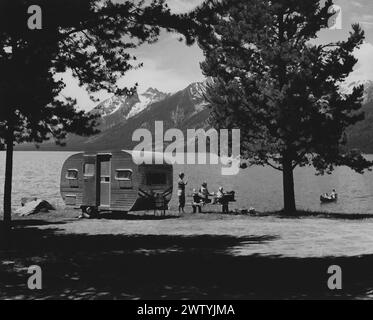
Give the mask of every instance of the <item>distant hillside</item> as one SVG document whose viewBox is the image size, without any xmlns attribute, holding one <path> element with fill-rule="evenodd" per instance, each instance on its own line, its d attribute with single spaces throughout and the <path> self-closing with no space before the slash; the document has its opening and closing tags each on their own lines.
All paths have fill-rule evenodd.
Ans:
<svg viewBox="0 0 373 320">
<path fill-rule="evenodd" d="M 163 121 L 165 131 L 169 128 L 178 128 L 182 129 L 193 128 L 200 128 L 205 126 L 205 121 L 209 114 L 205 107 L 205 102 L 201 90 L 201 84 L 193 84 L 185 89 L 158 102 L 152 104 L 128 121 L 124 121 L 94 137 L 87 139 L 84 143 L 84 150 L 99 149 L 131 148 L 139 142 L 132 142 L 132 135 L 135 130 L 141 128 L 145 128 L 154 133 L 154 121 Z"/>
<path fill-rule="evenodd" d="M 139 142 L 132 143 L 132 135 L 135 130 L 139 128 L 146 128 L 153 132 L 154 130 L 154 122 L 158 120 L 164 122 L 165 131 L 169 128 L 179 128 L 183 130 L 190 128 L 202 128 L 206 126 L 205 122 L 210 112 L 206 108 L 206 102 L 204 98 L 205 87 L 205 83 L 195 83 L 182 90 L 174 94 L 166 94 L 154 89 L 150 89 L 141 95 L 135 95 L 129 98 L 114 97 L 103 102 L 91 111 L 93 113 L 99 113 L 101 116 L 100 127 L 101 133 L 92 137 L 86 138 L 70 135 L 66 141 L 67 146 L 62 148 L 50 142 L 45 143 L 40 146 L 40 150 L 64 150 L 68 151 L 83 150 L 101 150 L 127 148 L 131 148 Z M 35 150 L 35 146 L 31 144 L 18 146 L 16 150 Z"/>
<path fill-rule="evenodd" d="M 62 148 L 51 142 L 45 143 L 40 146 L 40 150 L 64 150 L 68 151 L 85 150 L 100 150 L 133 148 L 138 142 L 132 142 L 132 133 L 139 128 L 146 128 L 154 132 L 154 122 L 158 120 L 164 122 L 165 130 L 172 128 L 178 128 L 184 131 L 194 128 L 208 128 L 206 123 L 209 113 L 204 96 L 206 83 L 195 83 L 174 94 L 167 94 L 151 88 L 142 94 L 129 97 L 113 97 L 103 102 L 90 112 L 99 113 L 102 117 L 100 125 L 101 134 L 86 138 L 70 135 L 67 140 L 67 146 Z M 366 116 L 365 120 L 352 127 L 348 132 L 348 148 L 357 148 L 366 153 L 373 153 L 373 82 L 366 82 L 365 103 L 363 107 Z M 31 144 L 17 146 L 16 150 L 35 150 L 35 146 Z M 360 83 L 353 83 L 346 87 L 347 91 Z"/>
<path fill-rule="evenodd" d="M 361 150 L 365 153 L 373 154 L 373 99 L 370 102 L 364 105 L 363 109 L 365 113 L 365 120 L 356 124 L 349 132 L 348 139 L 348 148 L 356 148 Z"/>
</svg>

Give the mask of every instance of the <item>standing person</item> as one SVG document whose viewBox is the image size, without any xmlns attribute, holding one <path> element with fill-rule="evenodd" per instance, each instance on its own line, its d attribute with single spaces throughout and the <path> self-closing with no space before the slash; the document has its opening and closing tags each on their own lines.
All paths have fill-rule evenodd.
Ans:
<svg viewBox="0 0 373 320">
<path fill-rule="evenodd" d="M 187 184 L 188 183 L 184 181 L 184 177 L 185 177 L 184 173 L 180 173 L 179 175 L 178 186 L 178 190 L 179 208 L 179 213 L 186 213 L 184 212 L 185 202 L 185 188 Z"/>
</svg>

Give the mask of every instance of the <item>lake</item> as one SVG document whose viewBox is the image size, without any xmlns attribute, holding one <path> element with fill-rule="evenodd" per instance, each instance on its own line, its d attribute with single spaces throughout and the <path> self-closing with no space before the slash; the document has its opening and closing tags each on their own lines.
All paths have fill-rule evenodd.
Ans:
<svg viewBox="0 0 373 320">
<path fill-rule="evenodd" d="M 373 213 L 373 173 L 369 172 L 363 175 L 358 174 L 345 167 L 340 167 L 332 175 L 322 176 L 316 176 L 313 168 L 300 168 L 295 171 L 295 189 L 298 208 L 306 210 L 342 213 Z M 191 194 L 193 188 L 198 188 L 203 181 L 208 181 L 210 192 L 216 192 L 219 186 L 223 186 L 226 191 L 235 190 L 237 201 L 232 208 L 246 208 L 253 207 L 260 211 L 276 211 L 281 209 L 283 205 L 282 184 L 282 177 L 281 173 L 271 168 L 253 167 L 243 170 L 236 176 L 222 176 L 220 166 L 194 165 L 176 165 L 174 173 L 176 185 L 178 172 L 184 171 L 188 181 L 187 194 Z M 60 171 L 63 163 L 72 153 L 68 152 L 14 152 L 13 205 L 18 208 L 21 197 L 39 197 L 49 201 L 62 209 L 63 205 L 59 190 Z M 335 187 L 340 195 L 338 203 L 322 205 L 319 200 L 320 193 L 330 192 Z M 0 204 L 2 208 L 5 160 L 5 152 L 0 152 Z M 174 196 L 170 207 L 175 208 L 177 199 L 175 189 Z M 373 155 L 368 157 L 373 160 Z"/>
</svg>

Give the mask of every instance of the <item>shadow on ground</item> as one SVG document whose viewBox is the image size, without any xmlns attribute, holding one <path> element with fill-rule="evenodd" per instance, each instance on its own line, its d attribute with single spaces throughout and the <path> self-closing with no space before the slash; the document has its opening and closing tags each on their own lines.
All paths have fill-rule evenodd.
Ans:
<svg viewBox="0 0 373 320">
<path fill-rule="evenodd" d="M 282 219 L 292 219 L 315 218 L 320 218 L 336 220 L 360 220 L 373 219 L 373 214 L 347 213 L 334 213 L 324 212 L 302 211 L 297 211 L 297 213 L 293 215 L 288 215 L 281 212 L 276 212 L 258 213 L 257 216 L 265 217 L 272 216 Z"/>
<path fill-rule="evenodd" d="M 120 220 L 151 220 L 149 221 L 156 220 L 162 220 L 177 219 L 181 217 L 179 216 L 164 215 L 136 214 L 124 214 L 121 212 L 107 212 L 100 214 L 96 219 Z"/>
<path fill-rule="evenodd" d="M 42 226 L 57 225 L 61 225 L 65 224 L 70 220 L 60 221 L 49 221 L 37 219 L 20 219 L 18 220 L 13 220 L 12 222 L 12 226 L 17 227 L 22 227 L 29 226 L 27 227 L 34 226 Z"/>
<path fill-rule="evenodd" d="M 0 299 L 27 299 L 33 298 L 48 299 L 182 299 L 272 299 L 303 298 L 307 299 L 320 298 L 330 299 L 367 297 L 373 287 L 372 256 L 349 258 L 288 258 L 277 256 L 252 256 L 236 257 L 231 252 L 236 246 L 275 241 L 276 237 L 269 235 L 257 237 L 203 236 L 139 236 L 89 235 L 73 235 L 59 234 L 58 229 L 41 230 L 33 227 L 27 228 L 22 226 L 15 228 L 7 238 L 0 239 L 0 252 L 2 259 L 0 265 Z M 37 292 L 27 289 L 27 267 L 37 264 L 43 269 L 43 289 Z M 335 292 L 328 289 L 327 284 L 328 277 L 327 268 L 335 263 L 343 268 L 343 290 Z"/>
</svg>

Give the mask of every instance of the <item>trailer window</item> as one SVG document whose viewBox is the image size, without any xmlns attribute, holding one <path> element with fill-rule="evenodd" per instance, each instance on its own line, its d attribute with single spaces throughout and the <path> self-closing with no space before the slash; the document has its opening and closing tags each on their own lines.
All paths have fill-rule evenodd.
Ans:
<svg viewBox="0 0 373 320">
<path fill-rule="evenodd" d="M 71 180 L 77 180 L 78 178 L 78 170 L 76 169 L 68 169 L 66 176 L 66 179 Z"/>
<path fill-rule="evenodd" d="M 84 165 L 84 176 L 87 177 L 93 177 L 95 174 L 95 164 L 87 163 L 85 164 Z"/>
<path fill-rule="evenodd" d="M 146 174 L 146 184 L 149 185 L 166 185 L 167 183 L 167 177 L 165 173 L 158 173 L 152 172 Z"/>
<path fill-rule="evenodd" d="M 121 181 L 131 181 L 132 179 L 132 170 L 122 169 L 117 169 L 116 172 L 115 179 Z"/>
</svg>

